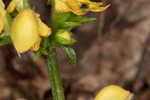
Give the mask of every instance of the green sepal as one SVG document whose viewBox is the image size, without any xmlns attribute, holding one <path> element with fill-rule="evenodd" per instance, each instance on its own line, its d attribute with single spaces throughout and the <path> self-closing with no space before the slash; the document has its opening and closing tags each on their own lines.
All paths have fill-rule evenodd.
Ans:
<svg viewBox="0 0 150 100">
<path fill-rule="evenodd" d="M 63 38 L 57 38 L 56 41 L 60 44 L 65 45 L 69 45 L 73 44 L 77 42 L 78 41 L 72 38 L 71 40 L 66 40 Z"/>
</svg>

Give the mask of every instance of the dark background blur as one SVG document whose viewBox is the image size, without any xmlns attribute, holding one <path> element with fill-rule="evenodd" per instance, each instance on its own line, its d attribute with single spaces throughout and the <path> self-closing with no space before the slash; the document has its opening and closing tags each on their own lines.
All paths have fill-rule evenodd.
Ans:
<svg viewBox="0 0 150 100">
<path fill-rule="evenodd" d="M 73 47 L 76 51 L 78 58 L 78 63 L 74 65 L 69 65 L 67 56 L 58 48 L 58 55 L 60 66 L 60 70 L 63 82 L 66 98 L 66 100 L 93 100 L 93 99 L 97 92 L 105 86 L 113 84 L 119 85 L 129 90 L 135 94 L 135 100 L 150 100 L 150 0 L 112 0 L 110 8 L 104 12 L 100 13 L 89 13 L 88 16 L 94 17 L 98 18 L 96 22 L 86 24 L 83 26 L 75 29 L 72 31 L 76 34 L 76 38 L 78 41 Z M 38 60 L 34 61 L 34 56 L 32 52 L 25 53 L 19 58 L 16 53 L 12 45 L 0 47 L 0 100 L 15 100 L 18 98 L 23 98 L 26 100 L 52 100 L 51 95 L 51 88 L 44 58 L 41 55 Z M 33 8 L 40 14 L 43 21 L 48 24 L 49 20 L 50 7 L 45 5 L 46 0 L 30 0 Z M 9 0 L 3 0 L 7 6 L 8 2 L 9 4 Z"/>
</svg>

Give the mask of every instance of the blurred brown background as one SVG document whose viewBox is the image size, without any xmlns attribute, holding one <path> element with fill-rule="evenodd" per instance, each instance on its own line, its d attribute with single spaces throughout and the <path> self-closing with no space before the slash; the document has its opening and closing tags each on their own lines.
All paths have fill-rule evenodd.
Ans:
<svg viewBox="0 0 150 100">
<path fill-rule="evenodd" d="M 93 99 L 97 92 L 105 86 L 113 84 L 119 85 L 135 93 L 135 100 L 150 100 L 150 0 L 111 0 L 111 7 L 107 11 L 100 13 L 89 13 L 88 16 L 94 17 L 98 18 L 96 22 L 86 24 L 83 26 L 75 29 L 72 31 L 76 34 L 76 38 L 78 41 L 73 47 L 76 51 L 78 58 L 78 63 L 74 65 L 69 65 L 67 56 L 58 48 L 58 55 L 60 66 L 60 70 L 63 82 L 66 98 L 66 100 L 93 100 Z M 26 53 L 19 58 L 11 44 L 8 46 L 0 47 L 0 100 L 15 100 L 18 98 L 23 98 L 26 100 L 52 100 L 51 95 L 51 88 L 44 58 L 41 55 L 38 60 L 34 61 L 32 52 Z M 41 14 L 42 20 L 48 23 L 49 21 L 49 16 L 50 8 L 44 4 L 47 1 L 39 0 L 30 0 L 31 4 L 34 9 Z M 7 6 L 8 2 L 9 4 L 9 0 L 3 0 Z"/>
</svg>

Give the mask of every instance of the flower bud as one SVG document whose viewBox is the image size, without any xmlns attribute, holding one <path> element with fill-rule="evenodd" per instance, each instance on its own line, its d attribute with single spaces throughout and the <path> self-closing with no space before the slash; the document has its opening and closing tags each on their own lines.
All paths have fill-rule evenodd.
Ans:
<svg viewBox="0 0 150 100">
<path fill-rule="evenodd" d="M 132 100 L 133 95 L 128 91 L 119 87 L 120 86 L 110 85 L 112 86 L 108 86 L 101 90 L 97 95 L 95 99 L 96 100 Z"/>
<path fill-rule="evenodd" d="M 67 45 L 72 44 L 76 42 L 76 40 L 72 38 L 72 33 L 69 32 L 65 30 L 59 30 L 56 34 L 55 39 L 56 37 L 56 41 L 60 44 Z"/>
</svg>

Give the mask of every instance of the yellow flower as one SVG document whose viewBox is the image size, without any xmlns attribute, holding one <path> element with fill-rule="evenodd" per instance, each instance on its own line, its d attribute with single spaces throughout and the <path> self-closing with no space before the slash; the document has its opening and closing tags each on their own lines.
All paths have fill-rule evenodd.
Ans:
<svg viewBox="0 0 150 100">
<path fill-rule="evenodd" d="M 35 51 L 39 49 L 41 40 L 41 36 L 46 37 L 50 35 L 51 34 L 51 30 L 47 25 L 43 23 L 39 17 L 40 17 L 39 14 L 36 13 L 30 9 L 24 9 L 26 10 L 22 10 L 16 17 L 13 22 L 11 32 L 11 38 L 15 48 L 16 48 L 16 49 L 18 53 L 23 53 L 31 49 Z"/>
<path fill-rule="evenodd" d="M 2 32 L 5 27 L 6 23 L 6 15 L 5 6 L 2 0 L 0 0 L 0 34 Z"/>
<path fill-rule="evenodd" d="M 17 11 L 21 11 L 23 8 L 23 0 L 12 0 L 8 6 L 7 10 L 10 14 L 11 13 L 16 9 Z"/>
<path fill-rule="evenodd" d="M 95 99 L 96 100 L 132 100 L 133 95 L 128 91 L 119 87 L 120 86 L 112 85 L 110 86 L 108 86 L 101 90 L 97 95 Z"/>
<path fill-rule="evenodd" d="M 88 7 L 86 8 L 93 12 L 101 12 L 107 9 L 110 5 L 103 6 L 103 3 L 101 2 L 93 2 L 89 0 L 56 0 L 55 3 L 55 8 L 58 13 L 59 11 L 59 13 L 72 11 L 74 14 L 79 15 L 83 15 L 87 13 L 88 12 L 84 10 L 80 7 L 83 5 L 85 5 Z"/>
</svg>

